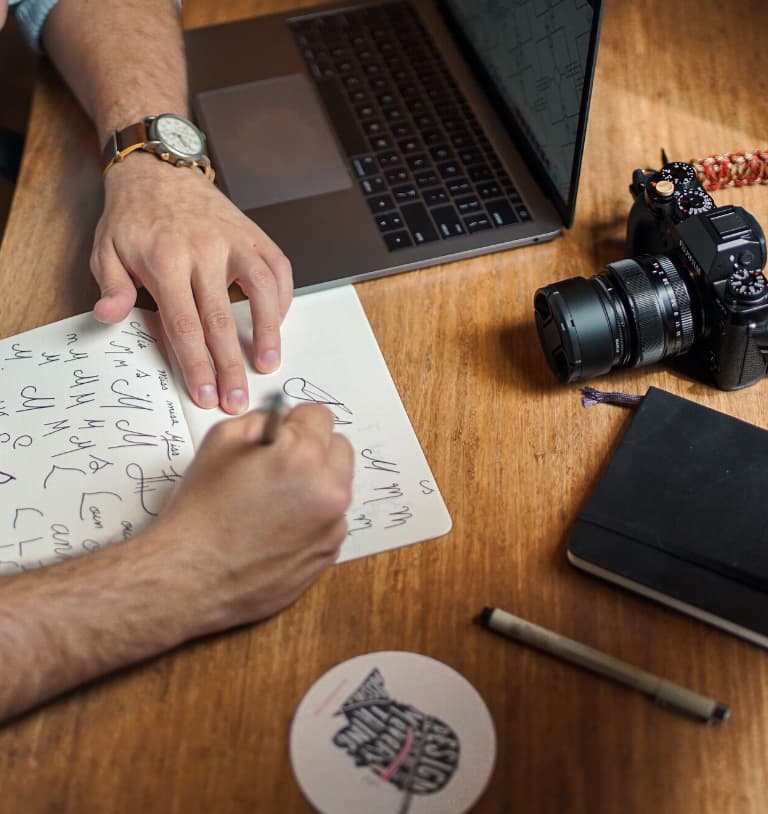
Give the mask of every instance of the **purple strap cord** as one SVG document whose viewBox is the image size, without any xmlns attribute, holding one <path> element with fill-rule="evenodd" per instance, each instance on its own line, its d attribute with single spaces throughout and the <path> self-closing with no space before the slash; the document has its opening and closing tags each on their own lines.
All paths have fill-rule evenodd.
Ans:
<svg viewBox="0 0 768 814">
<path fill-rule="evenodd" d="M 582 405 L 585 407 L 590 407 L 601 403 L 605 403 L 628 407 L 633 407 L 639 404 L 645 396 L 626 393 L 601 391 L 589 386 L 585 386 L 582 390 Z"/>
</svg>

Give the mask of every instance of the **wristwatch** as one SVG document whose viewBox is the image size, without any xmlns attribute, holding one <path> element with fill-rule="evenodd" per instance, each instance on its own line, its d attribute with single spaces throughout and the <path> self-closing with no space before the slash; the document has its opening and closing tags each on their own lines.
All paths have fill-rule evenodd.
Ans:
<svg viewBox="0 0 768 814">
<path fill-rule="evenodd" d="M 103 175 L 116 163 L 122 161 L 135 150 L 142 150 L 152 153 L 160 159 L 179 167 L 198 168 L 213 182 L 215 172 L 206 153 L 206 138 L 202 131 L 187 119 L 175 114 L 162 114 L 144 117 L 141 121 L 113 133 L 108 140 L 103 150 L 104 166 Z"/>
</svg>

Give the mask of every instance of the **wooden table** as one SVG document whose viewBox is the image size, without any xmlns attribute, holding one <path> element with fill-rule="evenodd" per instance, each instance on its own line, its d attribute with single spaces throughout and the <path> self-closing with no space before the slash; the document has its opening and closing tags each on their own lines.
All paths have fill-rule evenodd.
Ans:
<svg viewBox="0 0 768 814">
<path fill-rule="evenodd" d="M 759 648 L 588 576 L 566 564 L 565 537 L 629 418 L 628 411 L 607 406 L 584 410 L 577 385 L 559 386 L 545 366 L 532 319 L 531 296 L 537 286 L 575 275 L 590 276 L 622 254 L 632 168 L 658 165 L 661 146 L 676 160 L 739 149 L 766 148 L 765 4 L 763 0 L 683 0 L 679 2 L 607 0 L 575 227 L 555 242 L 359 285 L 361 299 L 454 519 L 454 530 L 442 539 L 335 567 L 292 608 L 271 621 L 201 641 L 66 696 L 0 730 L 0 810 L 14 814 L 169 814 L 310 811 L 289 768 L 287 732 L 302 695 L 321 674 L 344 659 L 369 651 L 396 649 L 420 652 L 449 664 L 475 684 L 490 708 L 498 733 L 498 764 L 476 811 L 528 814 L 575 812 L 699 813 L 768 812 L 768 654 Z M 88 270 L 88 253 L 101 203 L 98 148 L 87 119 L 50 69 L 43 65 L 33 104 L 25 161 L 0 256 L 0 335 L 5 336 L 91 308 L 98 292 Z M 653 705 L 645 697 L 480 629 L 471 621 L 487 603 L 501 607 L 731 704 L 734 717 L 724 728 L 707 728 Z M 640 394 L 652 384 L 768 427 L 768 382 L 727 394 L 659 367 L 616 372 L 599 384 Z M 297 5 L 291 2 L 185 0 L 188 27 Z M 742 204 L 768 227 L 768 186 L 714 193 L 718 203 Z"/>
</svg>

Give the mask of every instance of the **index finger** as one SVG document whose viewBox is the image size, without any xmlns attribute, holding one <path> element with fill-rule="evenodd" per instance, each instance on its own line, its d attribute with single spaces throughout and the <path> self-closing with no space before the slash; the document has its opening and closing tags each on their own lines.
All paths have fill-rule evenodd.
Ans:
<svg viewBox="0 0 768 814">
<path fill-rule="evenodd" d="M 330 442 L 330 438 L 332 434 L 334 425 L 334 417 L 332 412 L 322 404 L 314 403 L 310 404 L 306 403 L 294 407 L 287 415 L 284 420 L 284 424 L 291 427 L 299 434 L 311 434 L 323 440 L 326 444 Z"/>
</svg>

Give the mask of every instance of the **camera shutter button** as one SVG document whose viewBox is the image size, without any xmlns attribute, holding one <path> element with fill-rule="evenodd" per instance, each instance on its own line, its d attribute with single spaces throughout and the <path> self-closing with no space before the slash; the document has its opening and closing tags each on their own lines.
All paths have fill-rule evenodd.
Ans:
<svg viewBox="0 0 768 814">
<path fill-rule="evenodd" d="M 660 180 L 655 185 L 655 191 L 661 196 L 666 198 L 674 194 L 675 190 L 675 185 L 673 181 L 669 180 Z"/>
</svg>

